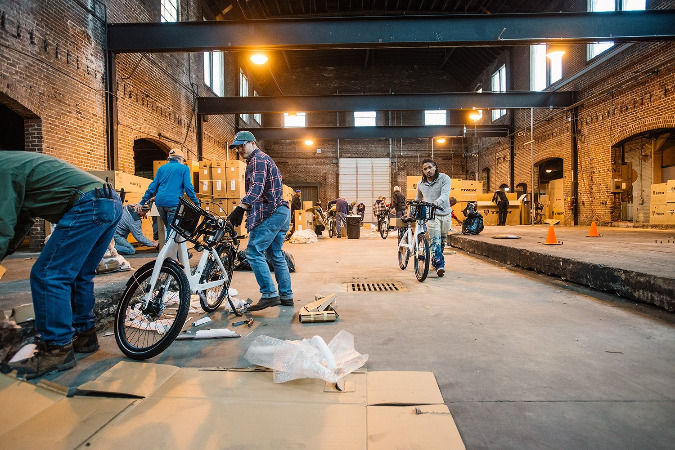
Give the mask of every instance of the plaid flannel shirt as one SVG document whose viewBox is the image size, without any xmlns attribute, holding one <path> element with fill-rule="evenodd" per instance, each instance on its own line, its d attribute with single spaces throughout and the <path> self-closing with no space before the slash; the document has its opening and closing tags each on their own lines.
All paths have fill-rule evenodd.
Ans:
<svg viewBox="0 0 675 450">
<path fill-rule="evenodd" d="M 266 154 L 259 149 L 256 149 L 247 160 L 247 165 L 245 175 L 245 181 L 246 195 L 242 198 L 241 202 L 245 204 L 251 205 L 251 209 L 247 212 L 246 225 L 247 230 L 250 231 L 256 226 L 272 215 L 279 206 L 284 206 L 289 207 L 288 202 L 283 199 L 282 178 L 281 173 L 272 159 Z"/>
<path fill-rule="evenodd" d="M 373 206 L 373 213 L 376 217 L 388 211 L 389 208 L 386 206 L 385 202 L 380 201 L 376 201 Z"/>
</svg>

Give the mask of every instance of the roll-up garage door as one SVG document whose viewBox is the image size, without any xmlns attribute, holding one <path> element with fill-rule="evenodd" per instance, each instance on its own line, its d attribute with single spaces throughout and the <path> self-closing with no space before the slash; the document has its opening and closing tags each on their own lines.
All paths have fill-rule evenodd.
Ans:
<svg viewBox="0 0 675 450">
<path fill-rule="evenodd" d="M 387 203 L 391 202 L 390 163 L 388 158 L 341 158 L 339 164 L 339 188 L 340 196 L 349 202 L 363 203 L 366 205 L 365 222 L 373 222 L 372 210 L 372 206 L 375 200 L 379 196 L 383 196 L 387 198 Z"/>
</svg>

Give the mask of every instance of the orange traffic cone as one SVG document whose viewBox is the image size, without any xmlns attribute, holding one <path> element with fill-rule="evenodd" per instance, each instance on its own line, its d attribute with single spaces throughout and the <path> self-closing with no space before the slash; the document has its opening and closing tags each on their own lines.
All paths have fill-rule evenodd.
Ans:
<svg viewBox="0 0 675 450">
<path fill-rule="evenodd" d="M 593 221 L 590 227 L 589 234 L 588 233 L 587 237 L 601 237 L 598 232 L 595 221 Z"/>
<path fill-rule="evenodd" d="M 549 228 L 547 235 L 546 240 L 544 244 L 547 245 L 561 245 L 562 243 L 561 241 L 557 241 L 555 234 L 553 225 L 550 225 Z"/>
</svg>

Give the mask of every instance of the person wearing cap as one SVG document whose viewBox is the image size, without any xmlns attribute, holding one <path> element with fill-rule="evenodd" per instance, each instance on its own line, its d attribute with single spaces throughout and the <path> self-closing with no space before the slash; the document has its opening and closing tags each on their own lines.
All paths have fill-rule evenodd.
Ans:
<svg viewBox="0 0 675 450">
<path fill-rule="evenodd" d="M 113 238 L 115 243 L 115 248 L 120 255 L 131 255 L 136 253 L 134 246 L 126 239 L 130 233 L 139 243 L 148 247 L 158 247 L 158 240 L 152 241 L 143 234 L 142 225 L 142 219 L 146 217 L 147 213 L 150 209 L 150 205 L 143 205 L 140 213 L 137 213 L 134 205 L 129 205 L 123 208 L 121 218 L 118 224 Z"/>
<path fill-rule="evenodd" d="M 184 158 L 182 150 L 178 148 L 170 149 L 168 159 L 168 163 L 159 167 L 153 181 L 149 186 L 138 205 L 135 205 L 135 211 L 140 214 L 143 206 L 149 201 L 151 197 L 155 196 L 155 202 L 160 216 L 166 228 L 166 234 L 168 238 L 169 229 L 179 203 L 179 199 L 186 194 L 197 205 L 199 205 L 199 201 L 195 194 L 194 188 L 192 184 L 190 168 L 183 164 Z"/>
<path fill-rule="evenodd" d="M 0 191 L 3 195 L 0 204 L 0 261 L 14 252 L 30 230 L 36 216 L 57 224 L 31 270 L 30 283 L 35 319 L 35 329 L 39 335 L 35 354 L 26 359 L 2 365 L 2 373 L 14 373 L 17 377 L 31 379 L 56 371 L 68 370 L 76 365 L 75 353 L 91 353 L 99 348 L 95 329 L 96 319 L 93 312 L 95 301 L 93 280 L 97 266 L 110 243 L 122 210 L 122 202 L 113 188 L 102 180 L 58 158 L 38 152 L 20 151 L 0 151 Z"/>
<path fill-rule="evenodd" d="M 297 189 L 299 190 L 296 190 L 291 203 L 291 223 L 293 226 L 294 229 L 295 227 L 295 211 L 297 210 L 301 210 L 302 208 L 301 195 L 301 190 Z"/>
<path fill-rule="evenodd" d="M 257 304 L 249 306 L 248 311 L 256 311 L 275 306 L 293 306 L 294 302 L 289 269 L 282 248 L 290 223 L 290 210 L 288 202 L 283 198 L 283 185 L 281 173 L 272 159 L 258 148 L 253 133 L 246 131 L 238 132 L 229 148 L 236 150 L 242 160 L 246 160 L 245 184 L 246 194 L 228 217 L 229 221 L 236 227 L 241 224 L 245 212 L 247 213 L 246 227 L 249 232 L 249 239 L 245 254 L 253 271 L 260 289 L 261 298 Z M 266 256 L 271 260 L 278 288 L 274 284 L 268 264 Z"/>
</svg>

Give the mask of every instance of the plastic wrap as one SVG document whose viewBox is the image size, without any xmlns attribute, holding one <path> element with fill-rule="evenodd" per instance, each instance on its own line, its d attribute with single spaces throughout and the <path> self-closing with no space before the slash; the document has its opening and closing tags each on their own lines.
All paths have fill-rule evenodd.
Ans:
<svg viewBox="0 0 675 450">
<path fill-rule="evenodd" d="M 328 344 L 319 336 L 315 336 L 310 339 L 291 341 L 278 339 L 263 335 L 258 337 L 249 347 L 245 355 L 246 359 L 253 364 L 274 369 L 274 383 L 281 383 L 300 378 L 318 378 L 333 383 L 364 365 L 368 359 L 368 355 L 362 355 L 355 350 L 353 335 L 343 330 L 338 333 Z"/>
</svg>

